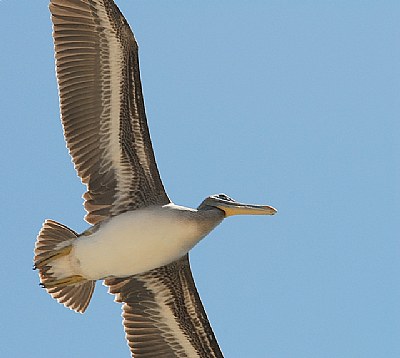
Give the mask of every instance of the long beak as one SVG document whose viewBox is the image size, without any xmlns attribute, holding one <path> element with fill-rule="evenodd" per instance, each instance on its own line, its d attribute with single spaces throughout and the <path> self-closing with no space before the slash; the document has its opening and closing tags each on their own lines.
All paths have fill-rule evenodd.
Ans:
<svg viewBox="0 0 400 358">
<path fill-rule="evenodd" d="M 225 217 L 236 215 L 273 215 L 277 213 L 276 209 L 270 206 L 264 205 L 259 205 L 245 204 L 237 202 L 225 202 L 223 203 L 219 203 L 216 207 L 225 212 Z"/>
</svg>

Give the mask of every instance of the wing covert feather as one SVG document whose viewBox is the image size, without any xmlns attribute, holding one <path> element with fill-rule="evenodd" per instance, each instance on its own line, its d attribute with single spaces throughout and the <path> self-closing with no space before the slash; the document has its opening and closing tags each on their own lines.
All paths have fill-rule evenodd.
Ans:
<svg viewBox="0 0 400 358">
<path fill-rule="evenodd" d="M 159 175 L 153 151 L 146 118 L 139 70 L 138 47 L 133 34 L 127 22 L 113 1 L 109 0 L 51 0 L 50 9 L 52 16 L 57 78 L 59 87 L 61 115 L 67 145 L 78 174 L 87 188 L 84 205 L 88 213 L 86 219 L 90 224 L 95 224 L 110 216 L 152 204 L 165 204 L 169 202 Z"/>
<path fill-rule="evenodd" d="M 109 292 L 116 295 L 116 302 L 123 302 L 123 322 L 129 346 L 133 357 L 137 358 L 150 357 L 181 357 L 222 358 L 223 356 L 209 322 L 194 282 L 191 272 L 188 255 L 170 264 L 145 273 L 124 278 L 105 279 L 105 284 L 109 286 Z"/>
</svg>

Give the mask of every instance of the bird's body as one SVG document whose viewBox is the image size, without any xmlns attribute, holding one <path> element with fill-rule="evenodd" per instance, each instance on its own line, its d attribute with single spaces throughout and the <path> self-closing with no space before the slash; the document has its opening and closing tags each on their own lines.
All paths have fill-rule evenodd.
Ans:
<svg viewBox="0 0 400 358">
<path fill-rule="evenodd" d="M 171 203 L 163 206 L 152 206 L 138 210 L 125 212 L 99 225 L 98 230 L 91 230 L 86 234 L 80 236 L 72 242 L 72 249 L 70 253 L 55 260 L 52 264 L 51 272 L 55 277 L 62 278 L 75 275 L 79 275 L 91 280 L 97 280 L 109 277 L 121 277 L 138 274 L 170 263 L 182 257 L 218 224 L 224 219 L 223 211 L 216 209 L 211 209 L 204 212 L 176 205 Z"/>
<path fill-rule="evenodd" d="M 87 189 L 83 197 L 87 214 L 85 218 L 92 227 L 80 234 L 53 220 L 46 220 L 39 233 L 35 247 L 34 265 L 39 271 L 41 284 L 54 299 L 73 310 L 83 313 L 88 306 L 94 290 L 96 280 L 102 279 L 118 302 L 123 303 L 123 322 L 132 357 L 138 358 L 161 357 L 219 358 L 223 356 L 208 320 L 191 274 L 188 251 L 226 217 L 239 214 L 260 215 L 272 215 L 277 211 L 270 206 L 242 204 L 223 194 L 209 196 L 195 210 L 173 204 L 166 193 L 158 172 L 146 119 L 139 69 L 138 46 L 129 25 L 113 0 L 50 0 L 50 10 L 52 16 L 57 78 L 59 90 L 61 116 L 66 143 L 77 172 Z"/>
</svg>

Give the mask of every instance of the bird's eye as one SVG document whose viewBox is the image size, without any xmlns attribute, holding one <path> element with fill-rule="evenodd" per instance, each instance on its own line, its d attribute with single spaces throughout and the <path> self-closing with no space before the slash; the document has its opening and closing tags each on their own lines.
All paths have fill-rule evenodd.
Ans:
<svg viewBox="0 0 400 358">
<path fill-rule="evenodd" d="M 228 196 L 224 194 L 219 194 L 218 197 L 219 198 L 223 200 L 232 201 L 234 200 Z"/>
</svg>

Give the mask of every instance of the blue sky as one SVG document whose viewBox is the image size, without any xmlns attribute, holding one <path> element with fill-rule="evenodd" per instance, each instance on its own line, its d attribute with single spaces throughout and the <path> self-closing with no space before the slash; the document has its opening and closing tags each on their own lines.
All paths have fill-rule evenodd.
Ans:
<svg viewBox="0 0 400 358">
<path fill-rule="evenodd" d="M 191 257 L 193 273 L 209 318 L 226 357 L 309 358 L 400 357 L 400 249 L 399 234 L 400 194 L 400 97 L 400 3 L 396 1 L 186 1 L 118 0 L 118 4 L 134 30 L 139 43 L 143 87 L 151 133 L 162 178 L 171 198 L 178 204 L 196 207 L 208 194 L 224 192 L 241 201 L 270 204 L 280 211 L 275 217 L 231 217 L 192 250 Z M 80 316 L 56 303 L 39 287 L 37 273 L 31 270 L 34 240 L 45 217 L 57 220 L 80 232 L 86 228 L 81 196 L 84 190 L 72 167 L 62 136 L 55 79 L 50 20 L 46 0 L 0 1 L 0 73 L 1 209 L 2 244 L 0 267 L 2 274 L 0 353 L 6 357 L 129 357 L 121 324 L 120 307 L 99 283 L 88 311 Z"/>
</svg>

